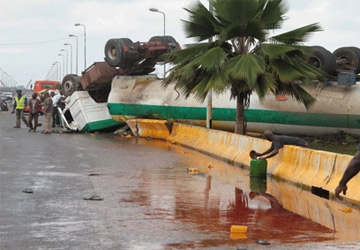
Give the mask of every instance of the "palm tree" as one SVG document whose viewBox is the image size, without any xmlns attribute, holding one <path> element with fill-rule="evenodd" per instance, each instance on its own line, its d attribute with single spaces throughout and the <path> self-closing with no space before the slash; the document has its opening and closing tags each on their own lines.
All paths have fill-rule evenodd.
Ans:
<svg viewBox="0 0 360 250">
<path fill-rule="evenodd" d="M 220 93 L 230 88 L 231 98 L 237 99 L 237 108 L 235 132 L 245 134 L 246 130 L 246 120 L 244 116 L 244 110 L 248 107 L 251 94 L 255 91 L 261 100 L 270 91 L 275 94 L 290 95 L 303 104 L 308 108 L 315 102 L 314 98 L 302 88 L 302 84 L 309 84 L 314 80 L 324 79 L 324 74 L 306 62 L 307 58 L 312 52 L 311 47 L 307 47 L 302 44 L 313 32 L 320 31 L 320 27 L 317 23 L 309 25 L 278 35 L 270 36 L 275 30 L 280 28 L 284 20 L 287 7 L 284 0 L 210 0 L 214 11 L 209 11 L 203 4 L 197 1 L 185 11 L 189 12 L 189 20 L 184 22 L 187 36 L 197 39 L 198 43 L 192 44 L 182 50 L 172 52 L 168 54 L 168 61 L 175 65 L 170 71 L 169 75 L 164 82 L 165 86 L 175 82 L 175 87 L 187 96 L 194 94 L 199 100 L 204 101 L 209 91 Z M 207 41 L 212 37 L 214 41 Z"/>
</svg>

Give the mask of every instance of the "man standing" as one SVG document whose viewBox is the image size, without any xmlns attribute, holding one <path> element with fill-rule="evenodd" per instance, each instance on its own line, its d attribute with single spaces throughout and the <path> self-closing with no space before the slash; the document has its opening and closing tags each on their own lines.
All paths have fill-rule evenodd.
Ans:
<svg viewBox="0 0 360 250">
<path fill-rule="evenodd" d="M 267 155 L 266 157 L 259 158 L 262 159 L 266 159 L 274 156 L 278 153 L 280 148 L 281 148 L 285 145 L 292 145 L 306 147 L 308 146 L 308 143 L 304 140 L 296 137 L 286 136 L 274 135 L 272 131 L 268 130 L 267 129 L 264 133 L 264 137 L 268 140 L 272 142 L 271 146 L 269 149 L 262 153 L 253 152 L 253 155 L 254 153 L 256 157 Z"/>
<path fill-rule="evenodd" d="M 53 102 L 51 97 L 50 96 L 49 92 L 45 92 L 44 95 L 45 100 L 44 103 L 43 109 L 44 115 L 43 124 L 44 122 L 44 130 L 40 133 L 47 134 L 51 134 L 51 122 L 53 107 L 52 109 Z"/>
<path fill-rule="evenodd" d="M 53 102 L 52 107 L 53 111 L 52 112 L 52 127 L 54 128 L 56 124 L 57 128 L 60 124 L 59 116 L 58 113 L 57 104 L 59 100 L 60 96 L 60 94 L 53 91 L 50 94 Z"/>
<path fill-rule="evenodd" d="M 357 152 L 348 165 L 338 185 L 335 190 L 335 195 L 338 199 L 342 200 L 343 198 L 339 196 L 342 191 L 345 196 L 348 188 L 347 185 L 348 181 L 350 181 L 360 170 L 360 143 L 357 147 L 358 151 Z"/>
<path fill-rule="evenodd" d="M 41 107 L 41 101 L 36 97 L 38 96 L 36 92 L 32 94 L 32 98 L 29 102 L 29 113 L 28 120 L 29 130 L 27 131 L 32 132 L 30 131 L 36 132 L 36 130 L 38 123 L 38 118 Z M 32 121 L 34 118 L 34 126 L 32 125 Z"/>
<path fill-rule="evenodd" d="M 24 110 L 27 105 L 27 100 L 26 96 L 22 94 L 22 90 L 21 89 L 17 89 L 16 91 L 17 95 L 14 100 L 12 115 L 16 110 L 16 126 L 15 124 L 14 128 L 20 128 L 21 126 L 20 118 L 22 119 L 26 126 L 27 128 L 28 126 L 28 124 L 26 119 L 24 115 Z"/>
</svg>

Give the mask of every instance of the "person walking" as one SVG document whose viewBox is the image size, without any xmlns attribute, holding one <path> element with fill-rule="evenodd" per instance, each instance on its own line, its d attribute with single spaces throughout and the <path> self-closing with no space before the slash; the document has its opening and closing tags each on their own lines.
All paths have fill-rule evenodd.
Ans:
<svg viewBox="0 0 360 250">
<path fill-rule="evenodd" d="M 44 103 L 43 109 L 44 117 L 43 121 L 44 125 L 44 130 L 40 133 L 47 134 L 51 134 L 51 123 L 52 115 L 53 107 L 52 109 L 53 103 L 52 99 L 50 96 L 49 92 L 45 92 L 44 95 L 45 100 Z"/>
<path fill-rule="evenodd" d="M 269 149 L 262 153 L 258 153 L 255 151 L 250 152 L 256 157 L 268 155 L 259 159 L 267 159 L 272 157 L 275 156 L 284 145 L 293 145 L 297 146 L 308 147 L 308 143 L 304 140 L 300 138 L 288 136 L 279 135 L 275 135 L 272 131 L 268 130 L 264 131 L 264 136 L 267 140 L 272 142 L 271 146 Z"/>
<path fill-rule="evenodd" d="M 52 127 L 54 128 L 55 126 L 58 127 L 60 126 L 60 122 L 59 115 L 57 107 L 57 104 L 59 100 L 60 96 L 60 94 L 56 92 L 56 94 L 53 90 L 50 94 L 53 102 L 52 107 L 53 111 L 52 112 Z"/>
<path fill-rule="evenodd" d="M 38 96 L 37 92 L 32 94 L 32 99 L 30 99 L 29 104 L 29 111 L 28 122 L 29 128 L 28 132 L 32 132 L 30 131 L 36 132 L 36 129 L 38 125 L 38 121 L 39 113 L 41 109 L 41 103 L 40 99 L 37 98 Z M 34 126 L 32 125 L 32 121 L 34 118 Z"/>
<path fill-rule="evenodd" d="M 17 89 L 16 92 L 17 94 L 15 98 L 14 99 L 13 109 L 12 113 L 13 115 L 16 111 L 16 126 L 15 124 L 14 128 L 20 128 L 21 126 L 20 118 L 22 119 L 26 126 L 27 127 L 28 127 L 28 123 L 24 115 L 24 110 L 27 105 L 27 100 L 26 96 L 22 94 L 22 90 L 21 89 Z"/>
<path fill-rule="evenodd" d="M 359 173 L 360 169 L 360 143 L 357 147 L 357 151 L 358 150 L 354 157 L 352 158 L 347 167 L 338 185 L 335 190 L 335 195 L 337 199 L 343 200 L 343 199 L 340 195 L 340 193 L 344 193 L 342 194 L 346 195 L 347 188 L 348 190 L 347 184 L 353 177 Z"/>
</svg>

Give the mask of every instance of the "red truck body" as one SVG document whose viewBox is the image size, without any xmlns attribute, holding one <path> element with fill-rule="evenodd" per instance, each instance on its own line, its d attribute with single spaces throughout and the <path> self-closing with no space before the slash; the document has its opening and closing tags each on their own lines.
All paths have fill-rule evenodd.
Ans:
<svg viewBox="0 0 360 250">
<path fill-rule="evenodd" d="M 59 81 L 37 80 L 39 81 L 35 81 L 33 91 L 35 93 L 42 93 L 45 91 L 53 91 L 61 88 L 61 85 Z M 25 112 L 29 112 L 29 106 L 27 105 L 24 110 Z M 31 97 L 28 97 L 28 102 L 33 97 L 29 96 Z M 42 113 L 42 109 L 41 107 L 41 112 L 39 113 Z"/>
</svg>

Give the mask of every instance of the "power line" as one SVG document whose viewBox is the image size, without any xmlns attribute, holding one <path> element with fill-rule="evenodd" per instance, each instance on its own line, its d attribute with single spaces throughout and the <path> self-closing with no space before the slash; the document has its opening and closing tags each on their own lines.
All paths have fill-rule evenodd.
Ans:
<svg viewBox="0 0 360 250">
<path fill-rule="evenodd" d="M 66 37 L 68 38 L 63 38 L 54 40 L 42 41 L 34 42 L 18 43 L 0 43 L 0 46 L 9 46 L 26 45 L 33 45 L 42 44 L 51 43 L 67 40 L 70 38 Z M 82 36 L 80 35 L 79 35 L 77 36 Z"/>
</svg>

